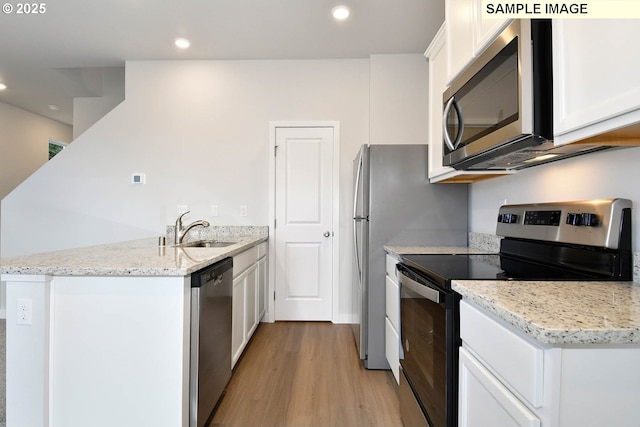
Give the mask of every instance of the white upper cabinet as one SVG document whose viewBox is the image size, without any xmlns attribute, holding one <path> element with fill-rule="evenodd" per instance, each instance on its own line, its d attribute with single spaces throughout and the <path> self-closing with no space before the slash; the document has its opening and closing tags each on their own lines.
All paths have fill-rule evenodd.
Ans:
<svg viewBox="0 0 640 427">
<path fill-rule="evenodd" d="M 512 20 L 501 18 L 494 18 L 482 15 L 482 0 L 446 0 L 445 7 L 445 15 L 447 26 L 447 37 L 448 67 L 447 82 L 449 83 L 468 66 L 474 57 L 481 53 L 500 31 L 506 27 Z"/>
<path fill-rule="evenodd" d="M 428 111 L 429 127 L 428 132 L 429 142 L 428 146 L 429 160 L 429 170 L 428 175 L 431 180 L 435 179 L 446 174 L 450 174 L 456 172 L 452 167 L 442 165 L 443 151 L 442 135 L 443 131 L 442 100 L 442 95 L 444 91 L 447 78 L 447 43 L 445 31 L 445 24 L 441 28 L 435 37 L 425 54 L 429 62 L 429 94 Z"/>
<path fill-rule="evenodd" d="M 640 122 L 640 79 L 637 72 L 640 67 L 640 49 L 635 42 L 640 39 L 640 23 L 633 19 L 602 20 L 596 19 L 574 20 L 553 20 L 554 103 L 554 141 L 556 145 L 562 145 L 616 130 Z"/>
<path fill-rule="evenodd" d="M 446 82 L 448 83 L 468 65 L 474 56 L 473 49 L 473 4 L 474 0 L 446 0 L 445 5 L 445 15 L 447 42 L 448 63 L 448 73 Z"/>
<path fill-rule="evenodd" d="M 487 15 L 482 13 L 482 1 L 474 0 L 473 3 L 474 20 L 473 24 L 474 32 L 474 55 L 477 56 L 495 39 L 497 35 L 513 21 L 512 19 L 498 18 Z"/>
</svg>

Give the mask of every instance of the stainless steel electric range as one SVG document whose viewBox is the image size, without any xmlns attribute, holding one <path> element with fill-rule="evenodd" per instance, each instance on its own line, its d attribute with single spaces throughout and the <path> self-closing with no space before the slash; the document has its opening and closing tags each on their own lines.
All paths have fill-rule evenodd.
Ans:
<svg viewBox="0 0 640 427">
<path fill-rule="evenodd" d="M 589 201 L 512 205 L 505 205 L 500 208 L 497 220 L 496 234 L 502 237 L 499 253 L 488 254 L 424 255 L 404 255 L 397 267 L 401 285 L 401 339 L 402 343 L 400 388 L 399 392 L 401 415 L 406 426 L 457 427 L 459 322 L 459 295 L 451 290 L 451 280 L 580 280 L 623 281 L 632 280 L 631 221 L 631 201 L 624 199 L 603 199 Z"/>
</svg>

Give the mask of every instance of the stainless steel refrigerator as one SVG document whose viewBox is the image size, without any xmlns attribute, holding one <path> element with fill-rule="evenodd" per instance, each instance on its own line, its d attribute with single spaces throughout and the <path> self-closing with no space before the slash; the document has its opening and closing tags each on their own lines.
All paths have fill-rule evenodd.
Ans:
<svg viewBox="0 0 640 427">
<path fill-rule="evenodd" d="M 367 369 L 389 369 L 385 354 L 385 256 L 383 245 L 467 246 L 468 240 L 468 189 L 466 184 L 430 184 L 427 171 L 428 159 L 427 145 L 363 145 L 354 161 L 354 213 L 353 217 L 354 261 L 353 309 L 355 317 L 354 332 L 360 357 Z"/>
</svg>

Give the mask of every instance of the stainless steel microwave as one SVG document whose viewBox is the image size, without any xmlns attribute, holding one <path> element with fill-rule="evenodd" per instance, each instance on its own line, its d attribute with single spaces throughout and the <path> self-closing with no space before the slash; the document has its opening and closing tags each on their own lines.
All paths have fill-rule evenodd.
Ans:
<svg viewBox="0 0 640 427">
<path fill-rule="evenodd" d="M 551 20 L 515 20 L 501 32 L 494 42 L 463 71 L 443 93 L 443 164 L 462 170 L 498 170 L 519 169 L 604 148 L 599 147 L 572 145 L 553 147 L 553 96 L 552 35 Z"/>
</svg>

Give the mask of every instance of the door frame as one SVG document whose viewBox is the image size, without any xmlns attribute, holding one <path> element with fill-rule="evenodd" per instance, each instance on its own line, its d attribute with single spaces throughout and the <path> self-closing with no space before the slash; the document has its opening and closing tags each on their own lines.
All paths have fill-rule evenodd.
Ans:
<svg viewBox="0 0 640 427">
<path fill-rule="evenodd" d="M 332 310 L 331 319 L 332 323 L 339 323 L 339 285 L 340 259 L 339 255 L 340 239 L 339 226 L 340 166 L 340 126 L 339 121 L 269 121 L 269 215 L 268 219 L 269 237 L 268 277 L 267 304 L 268 315 L 263 320 L 271 323 L 275 322 L 275 271 L 276 261 L 275 238 L 276 229 L 275 225 L 276 193 L 275 175 L 276 171 L 275 153 L 276 149 L 276 128 L 317 128 L 321 127 L 333 129 L 333 165 L 332 176 L 333 184 L 332 188 L 333 206 L 332 220 L 333 224 L 332 251 Z"/>
</svg>

